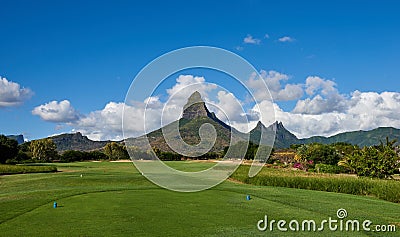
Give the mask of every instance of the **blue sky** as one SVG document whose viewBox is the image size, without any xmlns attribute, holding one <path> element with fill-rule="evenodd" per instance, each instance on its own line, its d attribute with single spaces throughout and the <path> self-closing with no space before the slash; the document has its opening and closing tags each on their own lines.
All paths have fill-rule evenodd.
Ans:
<svg viewBox="0 0 400 237">
<path fill-rule="evenodd" d="M 287 128 L 300 137 L 314 135 L 330 135 L 347 130 L 370 129 L 379 126 L 399 127 L 400 59 L 400 3 L 395 1 L 167 1 L 47 1 L 0 1 L 1 16 L 0 33 L 0 134 L 24 134 L 29 140 L 64 132 L 80 131 L 94 139 L 119 139 L 118 114 L 109 120 L 104 114 L 119 113 L 127 91 L 135 75 L 147 64 L 164 53 L 184 47 L 202 45 L 219 47 L 234 52 L 249 61 L 259 71 L 265 71 L 264 78 L 267 83 L 278 83 L 282 91 L 286 85 L 293 85 L 273 99 L 278 107 L 277 119 L 282 120 Z M 185 73 L 212 81 L 213 73 L 194 71 Z M 44 105 L 52 114 L 34 113 L 34 108 Z M 302 95 L 288 97 L 292 89 L 302 90 Z M 177 75 L 163 89 L 171 88 L 176 82 Z M 53 107 L 49 106 L 50 101 L 56 101 Z M 103 127 L 90 128 L 101 123 Z M 107 121 L 112 121 L 113 125 L 108 126 Z M 220 98 L 211 98 L 218 103 Z"/>
</svg>

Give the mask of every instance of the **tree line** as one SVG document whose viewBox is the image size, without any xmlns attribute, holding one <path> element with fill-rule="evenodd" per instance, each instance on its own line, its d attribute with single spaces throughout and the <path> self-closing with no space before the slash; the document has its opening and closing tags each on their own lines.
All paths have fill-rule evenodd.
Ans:
<svg viewBox="0 0 400 237">
<path fill-rule="evenodd" d="M 341 142 L 328 145 L 317 143 L 298 145 L 292 145 L 291 148 L 295 150 L 294 162 L 293 167 L 300 169 L 318 172 L 333 173 L 348 173 L 366 177 L 387 179 L 400 172 L 400 154 L 399 147 L 395 145 L 397 140 L 390 141 L 387 137 L 385 142 L 380 141 L 380 145 L 360 147 L 359 146 Z"/>
<path fill-rule="evenodd" d="M 251 142 L 238 142 L 230 147 L 226 147 L 222 152 L 211 152 L 195 158 L 189 157 L 185 157 L 177 153 L 162 151 L 157 148 L 153 148 L 149 151 L 142 151 L 136 147 L 130 147 L 127 149 L 125 145 L 114 142 L 107 143 L 103 149 L 91 151 L 81 151 L 71 150 L 60 153 L 57 152 L 55 143 L 49 138 L 36 140 L 18 145 L 16 140 L 8 138 L 4 135 L 0 135 L 0 163 L 6 163 L 10 164 L 36 162 L 70 162 L 92 160 L 113 160 L 130 159 L 129 153 L 139 159 L 147 160 L 154 159 L 156 155 L 160 160 L 209 159 L 218 159 L 223 157 L 232 158 L 239 158 L 244 157 L 244 159 L 251 160 L 255 158 L 256 154 L 261 155 L 265 154 L 268 163 L 279 163 L 280 161 L 274 157 L 274 149 L 266 146 L 260 146 Z M 323 144 L 317 143 L 296 145 L 291 145 L 290 149 L 294 155 L 292 160 L 285 158 L 285 165 L 290 165 L 294 168 L 309 171 L 332 173 L 349 173 L 367 177 L 380 178 L 391 178 L 393 174 L 399 173 L 400 165 L 400 148 L 396 144 L 396 140 L 390 141 L 387 137 L 386 142 L 382 142 L 378 145 L 362 147 L 346 143 Z"/>
<path fill-rule="evenodd" d="M 105 147 L 102 150 L 86 151 L 68 150 L 61 153 L 57 153 L 57 148 L 53 140 L 49 138 L 41 139 L 23 143 L 19 145 L 16 140 L 8 138 L 4 135 L 0 135 L 0 164 L 34 163 L 39 162 L 70 162 L 92 160 L 113 160 L 130 159 L 125 146 L 114 142 L 107 143 Z"/>
</svg>

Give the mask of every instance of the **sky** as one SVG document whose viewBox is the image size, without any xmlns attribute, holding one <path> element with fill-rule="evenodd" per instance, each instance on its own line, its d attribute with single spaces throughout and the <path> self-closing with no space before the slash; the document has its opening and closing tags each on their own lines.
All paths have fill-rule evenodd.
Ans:
<svg viewBox="0 0 400 237">
<path fill-rule="evenodd" d="M 22 134 L 29 140 L 41 138 L 60 133 L 80 132 L 95 140 L 122 140 L 122 109 L 137 119 L 138 124 L 128 127 L 127 134 L 134 136 L 140 135 L 145 105 L 150 103 L 153 114 L 148 119 L 149 129 L 160 127 L 160 114 L 165 110 L 166 122 L 180 117 L 186 98 L 172 98 L 175 93 L 186 86 L 197 83 L 182 94 L 186 96 L 198 89 L 206 102 L 215 105 L 215 113 L 225 121 L 227 116 L 231 125 L 245 132 L 261 118 L 257 115 L 263 110 L 274 108 L 274 117 L 260 119 L 267 126 L 275 120 L 282 121 L 285 127 L 299 137 L 307 137 L 317 135 L 329 136 L 345 131 L 368 130 L 383 126 L 400 127 L 400 14 L 400 3 L 396 1 L 212 1 L 83 1 L 0 1 L 0 134 Z M 125 104 L 125 97 L 133 80 L 144 67 L 155 59 L 173 50 L 194 46 L 211 46 L 228 50 L 242 57 L 254 66 L 259 76 L 246 78 L 245 86 L 256 93 L 260 83 L 266 83 L 273 99 L 257 98 L 258 108 L 246 101 L 244 88 L 231 80 L 221 80 L 230 76 L 220 72 L 204 69 L 194 69 L 171 73 L 154 93 L 129 104 Z"/>
</svg>

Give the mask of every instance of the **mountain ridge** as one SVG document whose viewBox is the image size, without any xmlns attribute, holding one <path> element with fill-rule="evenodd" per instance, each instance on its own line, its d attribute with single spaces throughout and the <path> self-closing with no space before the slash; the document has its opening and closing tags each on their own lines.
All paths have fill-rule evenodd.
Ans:
<svg viewBox="0 0 400 237">
<path fill-rule="evenodd" d="M 385 140 L 387 135 L 391 140 L 396 139 L 400 142 L 400 129 L 389 127 L 379 127 L 369 130 L 361 130 L 338 133 L 338 134 L 327 137 L 321 136 L 314 136 L 307 138 L 303 138 L 299 139 L 293 134 L 285 128 L 286 131 L 279 131 L 279 129 L 275 140 L 274 147 L 279 149 L 282 148 L 287 148 L 292 144 L 309 144 L 315 142 L 326 144 L 329 144 L 337 142 L 346 142 L 354 145 L 363 146 L 367 146 L 376 145 Z M 81 135 L 76 137 L 76 133 L 65 133 L 56 136 L 48 137 L 56 143 L 58 151 L 73 150 L 89 151 L 103 148 L 109 141 L 95 141 Z M 291 142 L 281 139 L 280 133 L 284 134 L 287 132 L 291 134 L 298 139 L 297 140 L 291 140 Z M 76 141 L 71 141 L 75 134 L 75 138 L 82 136 L 84 141 L 85 145 L 80 144 L 79 140 L 73 139 Z M 155 134 L 158 130 L 148 133 L 149 140 L 153 139 Z M 137 137 L 127 139 L 146 139 L 144 135 Z M 276 122 L 265 128 L 274 127 L 274 124 L 280 122 Z M 118 143 L 123 143 L 123 141 L 115 141 Z M 256 142 L 256 139 L 251 139 L 251 141 Z M 256 127 L 251 130 L 252 132 Z M 252 136 L 251 132 L 249 136 Z"/>
<path fill-rule="evenodd" d="M 201 97 L 200 93 L 195 91 L 188 99 L 182 110 L 182 115 L 180 119 L 144 135 L 132 138 L 128 138 L 129 144 L 143 149 L 148 140 L 151 146 L 160 150 L 169 152 L 173 151 L 170 146 L 179 147 L 184 150 L 187 144 L 192 145 L 198 145 L 201 140 L 199 134 L 200 129 L 203 125 L 208 123 L 212 125 L 217 135 L 215 142 L 210 151 L 213 152 L 218 152 L 222 150 L 227 146 L 231 144 L 231 138 L 233 143 L 241 140 L 245 140 L 248 136 L 250 141 L 257 144 L 274 144 L 274 148 L 287 148 L 294 144 L 307 144 L 315 142 L 326 144 L 340 142 L 344 142 L 361 146 L 369 146 L 378 144 L 387 137 L 392 140 L 396 139 L 400 142 L 400 130 L 392 127 L 381 127 L 366 131 L 353 131 L 340 133 L 329 137 L 319 136 L 298 139 L 295 135 L 285 128 L 282 122 L 277 121 L 267 127 L 260 121 L 257 124 L 250 132 L 246 133 L 240 132 L 234 128 L 220 120 L 214 113 L 209 111 Z M 56 143 L 58 151 L 73 150 L 77 150 L 86 151 L 100 149 L 106 145 L 109 141 L 93 141 L 79 133 L 73 134 L 63 134 L 50 137 Z M 168 138 L 168 143 L 164 138 L 163 131 Z M 209 135 L 211 131 L 204 133 Z M 275 133 L 275 136 L 268 136 Z M 118 141 L 119 144 L 125 141 Z M 268 135 L 262 137 L 261 134 Z M 186 143 L 182 143 L 181 138 L 184 142 Z"/>
</svg>

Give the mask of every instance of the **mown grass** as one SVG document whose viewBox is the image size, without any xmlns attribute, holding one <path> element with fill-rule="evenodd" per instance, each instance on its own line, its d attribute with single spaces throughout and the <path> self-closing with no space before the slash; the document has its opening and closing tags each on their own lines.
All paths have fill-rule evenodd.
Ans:
<svg viewBox="0 0 400 237">
<path fill-rule="evenodd" d="M 400 229 L 400 205 L 374 198 L 352 195 L 276 187 L 248 185 L 230 182 L 225 182 L 211 189 L 194 193 L 181 193 L 165 190 L 151 183 L 138 172 L 131 163 L 90 162 L 55 164 L 60 172 L 41 174 L 23 174 L 0 176 L 0 236 L 267 236 L 393 236 L 397 233 L 350 232 L 280 232 L 275 229 L 273 232 L 260 232 L 256 227 L 257 222 L 267 214 L 269 218 L 277 220 L 296 220 L 314 219 L 318 222 L 330 217 L 335 218 L 338 208 L 345 208 L 351 219 L 369 219 L 375 224 L 395 224 Z M 172 162 L 168 165 L 181 169 L 195 170 L 195 166 L 207 168 L 208 164 L 196 162 Z M 60 208 L 53 209 L 52 204 L 56 200 Z M 246 200 L 247 195 L 251 195 L 251 201 Z"/>
<path fill-rule="evenodd" d="M 248 177 L 248 173 L 250 166 L 246 165 L 241 165 L 236 171 L 231 177 L 231 178 L 247 184 L 259 185 L 262 186 L 273 186 L 293 188 L 321 191 L 343 193 L 357 195 L 362 195 L 373 196 L 391 202 L 400 203 L 400 180 L 383 180 L 359 177 L 347 175 L 325 174 L 321 174 L 309 172 L 305 172 L 300 170 L 294 170 L 279 168 L 270 168 L 264 167 L 258 175 L 254 177 Z"/>
<path fill-rule="evenodd" d="M 0 175 L 12 174 L 16 174 L 35 173 L 40 173 L 57 172 L 57 167 L 53 165 L 6 165 L 0 164 Z"/>
</svg>

